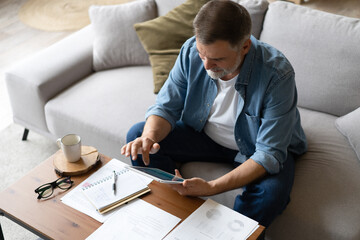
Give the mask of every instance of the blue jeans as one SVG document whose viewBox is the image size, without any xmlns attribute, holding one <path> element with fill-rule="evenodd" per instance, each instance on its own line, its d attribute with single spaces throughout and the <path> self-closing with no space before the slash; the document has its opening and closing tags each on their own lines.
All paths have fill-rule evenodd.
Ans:
<svg viewBox="0 0 360 240">
<path fill-rule="evenodd" d="M 177 122 L 176 127 L 163 141 L 159 142 L 160 146 L 160 150 L 155 154 L 150 155 L 150 167 L 160 168 L 173 174 L 176 167 L 176 162 L 182 163 L 194 161 L 228 163 L 233 164 L 235 169 L 239 164 L 234 159 L 238 151 L 226 148 L 216 143 L 203 132 L 198 132 L 181 122 Z M 257 221 L 263 226 L 268 227 L 275 218 L 278 215 L 285 209 L 290 200 L 290 194 L 293 183 L 294 175 L 294 158 L 292 154 L 288 152 L 288 158 L 279 174 L 269 175 L 242 188 L 244 193 L 238 195 L 235 200 L 233 209 Z M 134 125 L 129 131 L 127 135 L 127 143 L 141 136 L 145 122 L 141 122 Z M 145 166 L 140 154 L 137 159 L 131 163 L 136 166 Z"/>
</svg>

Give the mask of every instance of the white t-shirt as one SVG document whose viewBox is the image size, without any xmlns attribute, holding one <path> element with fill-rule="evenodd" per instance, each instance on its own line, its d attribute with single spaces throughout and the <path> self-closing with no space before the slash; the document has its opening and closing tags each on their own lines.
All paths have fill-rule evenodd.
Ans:
<svg viewBox="0 0 360 240">
<path fill-rule="evenodd" d="M 210 114 L 204 129 L 205 133 L 213 140 L 217 143 L 223 146 L 234 150 L 238 150 L 235 139 L 234 134 L 234 129 L 236 118 L 237 108 L 239 95 L 234 88 L 238 75 L 232 79 L 227 81 L 219 79 L 217 80 L 217 84 L 218 92 L 211 109 Z"/>
</svg>

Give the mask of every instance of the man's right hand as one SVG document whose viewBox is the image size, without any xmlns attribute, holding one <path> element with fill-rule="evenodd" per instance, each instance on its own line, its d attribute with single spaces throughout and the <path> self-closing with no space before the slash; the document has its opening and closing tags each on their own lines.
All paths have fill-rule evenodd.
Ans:
<svg viewBox="0 0 360 240">
<path fill-rule="evenodd" d="M 139 137 L 123 146 L 120 153 L 128 157 L 131 155 L 132 160 L 136 160 L 138 154 L 142 154 L 142 158 L 145 165 L 148 166 L 150 162 L 149 154 L 154 154 L 160 149 L 160 145 L 156 141 L 160 142 L 168 135 L 171 130 L 171 126 L 169 122 L 165 119 L 156 115 L 152 115 L 147 118 L 142 135 Z"/>
<path fill-rule="evenodd" d="M 136 138 L 135 140 L 128 143 L 121 148 L 121 154 L 126 156 L 127 157 L 132 156 L 132 160 L 136 160 L 138 154 L 142 154 L 142 158 L 145 165 L 149 165 L 150 161 L 149 154 L 153 154 L 157 152 L 160 148 L 160 145 L 150 138 L 141 136 L 143 137 Z"/>
</svg>

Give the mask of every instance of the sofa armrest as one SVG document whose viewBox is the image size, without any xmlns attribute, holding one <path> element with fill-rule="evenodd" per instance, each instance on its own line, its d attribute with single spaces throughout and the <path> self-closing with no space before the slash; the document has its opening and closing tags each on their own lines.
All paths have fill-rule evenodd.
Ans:
<svg viewBox="0 0 360 240">
<path fill-rule="evenodd" d="M 5 79 L 12 109 L 14 122 L 18 123 L 30 129 L 42 132 L 48 132 L 44 111 L 44 107 L 47 101 L 68 87 L 92 73 L 92 51 L 93 33 L 90 25 L 73 34 L 17 64 L 5 73 Z"/>
</svg>

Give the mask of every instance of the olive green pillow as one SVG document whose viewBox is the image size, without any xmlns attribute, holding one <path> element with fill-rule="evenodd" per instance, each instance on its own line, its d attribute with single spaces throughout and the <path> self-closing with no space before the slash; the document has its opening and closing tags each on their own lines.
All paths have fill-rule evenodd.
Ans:
<svg viewBox="0 0 360 240">
<path fill-rule="evenodd" d="M 174 64 L 181 47 L 185 41 L 193 35 L 193 20 L 200 9 L 208 0 L 188 0 L 165 15 L 149 21 L 135 24 L 134 26 L 137 34 L 144 48 L 149 55 L 152 68 L 154 81 L 154 92 L 158 93 L 168 76 L 168 75 Z"/>
</svg>

